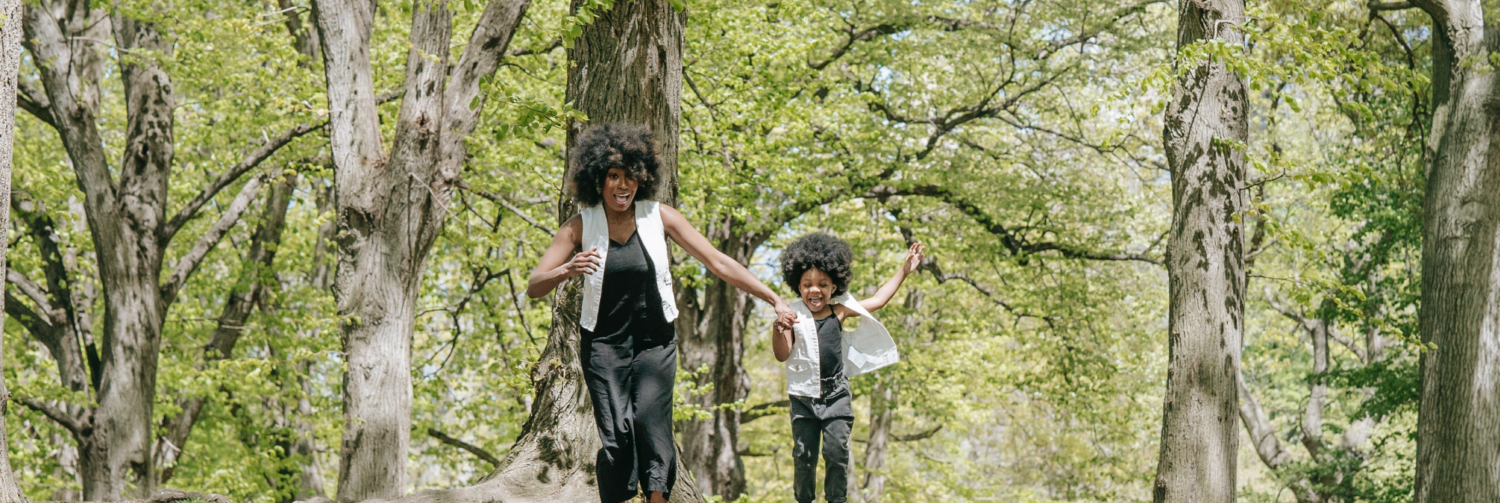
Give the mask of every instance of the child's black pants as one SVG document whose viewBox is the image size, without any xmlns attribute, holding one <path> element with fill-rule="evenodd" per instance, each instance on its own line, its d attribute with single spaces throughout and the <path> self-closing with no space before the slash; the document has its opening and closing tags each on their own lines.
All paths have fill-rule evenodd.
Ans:
<svg viewBox="0 0 1500 503">
<path fill-rule="evenodd" d="M 790 410 L 792 420 L 795 498 L 798 503 L 812 503 L 816 496 L 816 472 L 820 443 L 826 471 L 824 483 L 825 500 L 830 503 L 844 503 L 847 499 L 847 483 L 850 464 L 850 435 L 853 419 L 853 413 L 847 378 L 840 376 L 823 381 L 823 396 L 819 398 L 790 396 Z"/>
</svg>

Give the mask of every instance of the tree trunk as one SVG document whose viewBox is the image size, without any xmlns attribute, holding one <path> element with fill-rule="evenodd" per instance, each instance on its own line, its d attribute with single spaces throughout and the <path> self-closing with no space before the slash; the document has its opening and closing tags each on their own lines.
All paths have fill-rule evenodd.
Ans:
<svg viewBox="0 0 1500 503">
<path fill-rule="evenodd" d="M 0 0 L 0 49 L 0 229 L 9 229 L 9 210 L 15 122 L 16 95 L 21 54 L 21 0 Z M 11 396 L 3 381 L 0 377 L 0 503 L 12 503 L 26 501 L 15 478 L 9 462 L 5 417 Z M 5 269 L 8 240 L 0 243 L 0 270 Z M 0 351 L 0 368 L 3 368 L 3 351 Z M 0 324 L 3 324 L 3 314 L 0 314 Z"/>
<path fill-rule="evenodd" d="M 1486 23 L 1480 1 L 1448 1 L 1421 5 L 1435 19 L 1433 102 L 1439 105 L 1433 115 L 1433 150 L 1427 171 L 1423 221 L 1421 327 L 1422 342 L 1435 346 L 1422 354 L 1415 498 L 1416 502 L 1488 502 L 1500 499 L 1500 429 L 1500 394 L 1495 385 L 1500 366 L 1500 259 L 1496 241 L 1500 234 L 1500 153 L 1490 156 L 1500 144 L 1500 115 L 1491 107 L 1500 90 L 1491 65 L 1470 63 L 1487 60 L 1493 48 L 1485 48 Z"/>
<path fill-rule="evenodd" d="M 1237 420 L 1237 379 L 1242 340 L 1245 279 L 1243 252 L 1244 233 L 1238 218 L 1244 208 L 1245 147 L 1248 137 L 1246 89 L 1242 77 L 1229 70 L 1222 61 L 1178 61 L 1195 66 L 1177 81 L 1165 118 L 1165 146 L 1173 181 L 1173 220 L 1167 247 L 1167 265 L 1170 287 L 1169 314 L 1169 358 L 1158 470 L 1153 492 L 1155 502 L 1233 502 L 1236 496 Z M 1244 0 L 1210 0 L 1179 4 L 1178 49 L 1204 39 L 1216 39 L 1236 47 L 1243 42 Z"/>
<path fill-rule="evenodd" d="M 864 503 L 880 503 L 886 479 L 884 465 L 890 440 L 890 433 L 896 409 L 896 383 L 882 380 L 875 384 L 872 394 L 870 430 L 863 463 L 865 476 L 861 486 Z"/>
<path fill-rule="evenodd" d="M 704 306 L 696 306 L 696 299 L 691 299 L 692 316 L 681 318 L 678 329 L 683 368 L 693 371 L 706 364 L 710 372 L 699 377 L 699 386 L 712 384 L 712 392 L 693 398 L 713 415 L 709 419 L 680 422 L 683 447 L 683 464 L 694 473 L 699 490 L 729 500 L 738 499 L 745 489 L 744 467 L 739 454 L 738 443 L 742 411 L 731 407 L 717 407 L 743 400 L 749 394 L 750 380 L 743 366 L 744 336 L 753 307 L 749 295 L 718 278 L 711 278 L 704 292 Z M 748 264 L 759 241 L 753 236 L 731 230 L 735 224 L 711 224 L 705 235 L 722 251 L 742 265 Z"/>
<path fill-rule="evenodd" d="M 474 128 L 484 100 L 478 89 L 479 78 L 495 72 L 530 0 L 495 0 L 488 4 L 456 65 L 449 60 L 453 13 L 445 0 L 417 2 L 414 6 L 402 100 L 389 157 L 383 150 L 368 50 L 376 5 L 366 0 L 317 0 L 312 6 L 325 65 L 331 146 L 334 160 L 338 266 L 334 284 L 347 367 L 343 380 L 345 429 L 341 449 L 338 497 L 344 501 L 397 497 L 405 492 L 411 411 L 410 352 L 419 284 L 428 253 L 440 231 L 466 154 L 464 140 Z"/>
</svg>

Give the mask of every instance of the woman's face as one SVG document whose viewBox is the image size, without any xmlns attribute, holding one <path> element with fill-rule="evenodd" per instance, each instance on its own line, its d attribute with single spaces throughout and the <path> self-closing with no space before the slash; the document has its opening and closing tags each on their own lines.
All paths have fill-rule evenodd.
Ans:
<svg viewBox="0 0 1500 503">
<path fill-rule="evenodd" d="M 798 289 L 802 299 L 811 312 L 818 313 L 824 309 L 835 290 L 835 286 L 831 278 L 824 272 L 815 268 L 811 268 L 803 273 Z"/>
<path fill-rule="evenodd" d="M 606 175 L 603 188 L 603 199 L 607 208 L 618 212 L 630 209 L 639 183 L 634 179 L 629 177 L 623 169 L 617 168 L 610 168 Z"/>
</svg>

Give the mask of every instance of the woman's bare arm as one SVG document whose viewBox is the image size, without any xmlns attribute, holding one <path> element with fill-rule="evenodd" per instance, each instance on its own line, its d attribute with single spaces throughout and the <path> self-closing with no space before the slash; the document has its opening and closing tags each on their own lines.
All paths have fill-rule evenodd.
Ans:
<svg viewBox="0 0 1500 503">
<path fill-rule="evenodd" d="M 545 296 L 567 279 L 582 274 L 592 273 L 601 267 L 597 250 L 590 250 L 572 255 L 580 247 L 582 230 L 581 218 L 576 216 L 563 224 L 537 265 L 530 275 L 526 292 L 529 297 L 536 298 Z"/>
<path fill-rule="evenodd" d="M 743 266 L 718 250 L 705 238 L 674 208 L 661 203 L 660 208 L 663 223 L 666 231 L 678 245 L 706 266 L 711 273 L 738 288 L 774 306 L 778 316 L 777 325 L 789 327 L 795 320 L 795 314 L 778 295 L 758 279 Z"/>
</svg>

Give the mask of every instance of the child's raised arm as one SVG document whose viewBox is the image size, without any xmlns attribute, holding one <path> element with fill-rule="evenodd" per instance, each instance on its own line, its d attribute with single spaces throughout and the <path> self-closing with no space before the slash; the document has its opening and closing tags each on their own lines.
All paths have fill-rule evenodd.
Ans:
<svg viewBox="0 0 1500 503">
<path fill-rule="evenodd" d="M 882 285 L 872 297 L 860 301 L 860 305 L 870 312 L 876 311 L 884 307 L 894 296 L 896 292 L 909 274 L 916 271 L 921 263 L 925 246 L 918 242 L 914 242 L 910 247 L 907 256 L 892 278 Z"/>
</svg>

